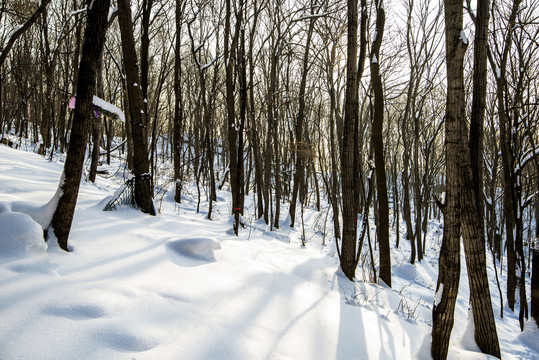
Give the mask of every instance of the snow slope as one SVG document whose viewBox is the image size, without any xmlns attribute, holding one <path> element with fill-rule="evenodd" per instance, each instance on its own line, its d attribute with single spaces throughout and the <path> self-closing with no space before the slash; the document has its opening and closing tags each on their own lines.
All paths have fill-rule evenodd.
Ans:
<svg viewBox="0 0 539 360">
<path fill-rule="evenodd" d="M 410 265 L 408 244 L 402 244 L 400 249 L 392 249 L 393 289 L 361 281 L 352 283 L 340 274 L 333 243 L 326 238 L 327 245 L 322 244 L 319 213 L 306 208 L 307 248 L 300 247 L 300 233 L 283 225 L 281 230 L 270 232 L 264 223 L 248 220 L 249 225 L 237 238 L 230 234 L 229 193 L 219 192 L 213 220 L 206 220 L 204 210 L 195 214 L 196 199 L 187 192 L 179 209 L 168 194 L 162 199 L 160 216 L 151 217 L 129 208 L 103 213 L 104 200 L 120 186 L 118 179 L 98 177 L 96 184 L 82 183 L 70 239 L 73 251 L 65 254 L 55 243 L 43 244 L 39 227 L 49 200 L 54 196 L 63 166 L 62 161 L 52 162 L 30 152 L 17 151 L 0 144 L 0 359 L 398 359 L 429 358 L 431 315 L 437 271 L 436 257 L 441 235 L 439 224 L 431 224 L 426 257 L 422 264 Z M 505 310 L 505 318 L 500 320 L 497 291 L 491 282 L 503 358 L 512 359 L 537 359 L 539 332 L 534 323 L 528 322 L 524 333 L 520 334 L 517 316 Z M 463 271 L 450 353 L 450 359 L 484 359 L 471 339 L 467 318 L 467 280 Z M 358 269 L 358 278 L 362 279 L 362 270 Z"/>
</svg>

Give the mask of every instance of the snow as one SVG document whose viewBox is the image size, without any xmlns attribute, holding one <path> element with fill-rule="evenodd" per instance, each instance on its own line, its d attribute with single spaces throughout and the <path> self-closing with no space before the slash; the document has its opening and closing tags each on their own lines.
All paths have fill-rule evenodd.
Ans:
<svg viewBox="0 0 539 360">
<path fill-rule="evenodd" d="M 201 213 L 196 213 L 196 188 L 184 183 L 182 203 L 178 206 L 173 201 L 174 185 L 162 199 L 160 215 L 154 217 L 126 207 L 106 212 L 101 210 L 105 199 L 121 186 L 123 179 L 97 177 L 96 184 L 82 182 L 70 237 L 71 253 L 62 252 L 54 241 L 44 244 L 42 226 L 36 219 L 49 219 L 63 166 L 61 155 L 51 161 L 36 154 L 0 145 L 0 291 L 0 358 L 15 359 L 333 359 L 429 359 L 431 320 L 437 278 L 441 223 L 430 221 L 424 261 L 409 265 L 410 244 L 402 240 L 400 249 L 392 248 L 392 289 L 368 282 L 367 270 L 358 267 L 356 282 L 349 281 L 340 270 L 334 244 L 329 235 L 322 242 L 322 232 L 333 233 L 318 223 L 326 216 L 307 207 L 304 211 L 307 246 L 301 247 L 301 219 L 295 230 L 285 226 L 274 232 L 262 221 L 251 218 L 253 204 L 246 201 L 245 228 L 238 237 L 227 233 L 231 226 L 229 191 L 218 191 L 218 201 L 214 203 L 213 220 L 206 219 L 207 205 L 202 204 Z M 524 332 L 520 333 L 518 315 L 505 309 L 503 320 L 499 315 L 499 300 L 493 274 L 493 265 L 489 262 L 488 271 L 503 359 L 535 359 L 539 350 L 537 339 L 539 331 L 533 321 L 527 321 Z M 469 334 L 467 274 L 463 257 L 460 286 L 448 359 L 488 358 L 478 353 Z M 393 231 L 390 243 L 396 243 Z"/>
<path fill-rule="evenodd" d="M 378 59 L 377 59 L 376 55 L 373 55 L 372 59 L 372 63 L 378 63 Z"/>
<path fill-rule="evenodd" d="M 463 29 L 460 34 L 459 39 L 464 45 L 468 45 L 469 42 Z"/>
<path fill-rule="evenodd" d="M 117 114 L 119 119 L 123 122 L 125 122 L 125 115 L 122 110 L 119 109 L 119 108 L 112 104 L 96 96 L 93 96 L 93 104 L 94 104 L 107 111 L 114 114 Z"/>
<path fill-rule="evenodd" d="M 69 15 L 69 17 L 74 16 L 80 13 L 86 12 L 88 8 L 84 7 L 83 8 L 76 10 L 71 11 Z"/>
<path fill-rule="evenodd" d="M 0 214 L 0 229 L 3 229 L 0 233 L 0 263 L 7 258 L 36 254 L 35 255 L 45 254 L 47 247 L 43 237 L 43 231 L 40 225 L 36 222 L 27 214 L 18 212 L 5 211 Z"/>
<path fill-rule="evenodd" d="M 199 260 L 210 261 L 216 261 L 214 251 L 222 248 L 221 245 L 217 239 L 208 237 L 209 238 L 202 237 L 200 238 L 191 238 L 169 241 L 166 245 L 168 252 L 174 254 L 188 257 Z"/>
<path fill-rule="evenodd" d="M 440 303 L 442 299 L 443 293 L 444 284 L 442 283 L 441 282 L 440 286 L 437 291 L 435 295 L 434 304 L 434 306 L 438 306 Z"/>
<path fill-rule="evenodd" d="M 103 111 L 107 112 L 116 117 L 123 122 L 125 122 L 125 115 L 122 110 L 110 103 L 94 95 L 92 100 L 93 104 L 99 108 Z M 76 97 L 74 95 L 70 100 L 68 106 L 71 110 L 75 108 L 76 101 Z"/>
</svg>

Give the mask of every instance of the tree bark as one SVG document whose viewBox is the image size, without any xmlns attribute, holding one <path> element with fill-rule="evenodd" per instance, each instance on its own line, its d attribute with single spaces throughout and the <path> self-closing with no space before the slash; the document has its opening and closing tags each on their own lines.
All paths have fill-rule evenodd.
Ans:
<svg viewBox="0 0 539 360">
<path fill-rule="evenodd" d="M 482 147 L 484 114 L 486 106 L 487 66 L 487 46 L 489 15 L 489 0 L 479 0 L 474 49 L 473 97 L 472 104 L 472 113 L 470 126 L 469 147 L 461 147 L 465 153 L 461 167 L 461 177 L 463 182 L 462 193 L 462 233 L 467 266 L 470 291 L 470 298 L 474 321 L 475 339 L 479 347 L 483 352 L 497 357 L 501 357 L 493 311 L 486 268 L 486 255 L 484 229 L 483 183 L 482 178 Z M 462 119 L 461 130 L 465 136 L 466 127 L 465 119 Z M 465 143 L 467 139 L 463 137 L 462 142 Z"/>
<path fill-rule="evenodd" d="M 136 177 L 135 186 L 135 200 L 138 207 L 145 213 L 152 215 L 156 214 L 152 198 L 151 183 L 151 179 L 149 175 L 148 142 L 146 124 L 146 116 L 139 76 L 139 66 L 137 60 L 131 15 L 130 0 L 118 0 L 119 21 L 122 43 L 123 59 L 126 76 L 126 82 L 128 106 L 130 116 L 132 138 L 133 140 L 133 173 Z"/>
<path fill-rule="evenodd" d="M 85 153 L 88 128 L 93 115 L 92 102 L 96 87 L 96 80 L 99 59 L 104 44 L 108 12 L 110 5 L 110 0 L 87 0 L 88 10 L 88 19 L 84 37 L 84 41 L 79 71 L 77 91 L 78 99 L 75 106 L 73 124 L 71 132 L 70 141 L 63 173 L 57 193 L 59 197 L 49 230 L 53 231 L 58 241 L 59 247 L 68 252 L 68 239 L 76 204 L 81 178 Z"/>
<path fill-rule="evenodd" d="M 461 206 L 459 166 L 462 160 L 462 152 L 460 148 L 462 139 L 461 132 L 461 124 L 465 120 L 463 66 L 466 44 L 461 37 L 463 14 L 462 0 L 447 0 L 444 2 L 445 20 L 446 59 L 447 83 L 445 133 L 446 167 L 446 200 L 444 208 L 444 230 L 442 246 L 439 258 L 439 272 L 433 309 L 433 321 L 431 354 L 434 359 L 446 359 L 448 351 L 451 332 L 453 327 L 455 306 L 458 290 L 460 271 L 460 254 Z"/>
<path fill-rule="evenodd" d="M 242 143 L 241 139 L 243 135 L 236 127 L 235 97 L 234 92 L 235 87 L 234 82 L 234 67 L 236 60 L 236 53 L 239 37 L 239 33 L 242 25 L 243 5 L 243 1 L 240 1 L 239 8 L 240 9 L 236 19 L 236 25 L 233 35 L 231 27 L 231 0 L 226 0 L 225 31 L 224 48 L 225 46 L 226 94 L 227 122 L 228 130 L 228 148 L 230 156 L 230 178 L 232 197 L 232 207 L 234 219 L 234 232 L 237 236 L 239 232 L 239 219 L 240 215 L 243 211 L 241 197 L 242 188 L 241 183 L 241 179 L 243 172 L 243 163 L 238 160 L 238 140 Z"/>
<path fill-rule="evenodd" d="M 357 64 L 357 55 L 358 7 L 357 0 L 347 0 L 347 17 L 348 21 L 346 83 L 345 107 L 343 137 L 342 144 L 341 172 L 342 176 L 343 222 L 343 229 L 342 244 L 340 254 L 340 262 L 341 268 L 348 279 L 353 281 L 355 276 L 355 270 L 357 265 L 355 261 L 356 254 L 357 222 L 357 217 L 355 205 L 354 180 L 354 163 L 355 159 L 354 148 L 354 130 L 355 122 L 359 108 L 358 99 Z"/>
<path fill-rule="evenodd" d="M 374 152 L 378 209 L 377 238 L 378 236 L 380 262 L 379 277 L 387 286 L 391 287 L 391 259 L 389 237 L 389 210 L 387 188 L 385 165 L 383 135 L 384 107 L 384 98 L 382 81 L 380 73 L 380 49 L 383 37 L 385 20 L 385 13 L 382 0 L 377 2 L 376 32 L 376 36 L 372 46 L 371 65 L 370 64 L 372 86 L 374 93 L 374 111 L 372 129 L 372 144 Z"/>
</svg>

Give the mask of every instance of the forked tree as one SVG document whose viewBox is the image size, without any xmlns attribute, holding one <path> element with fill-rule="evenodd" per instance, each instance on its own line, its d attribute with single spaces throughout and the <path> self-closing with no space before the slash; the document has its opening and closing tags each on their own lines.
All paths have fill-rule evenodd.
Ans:
<svg viewBox="0 0 539 360">
<path fill-rule="evenodd" d="M 469 144 L 466 122 L 466 108 L 464 86 L 464 57 L 468 42 L 463 30 L 463 10 L 462 1 L 445 0 L 445 20 L 447 83 L 446 118 L 446 202 L 444 206 L 444 233 L 439 262 L 439 274 L 433 311 L 433 324 L 431 353 L 434 359 L 446 359 L 448 350 L 450 337 L 454 321 L 454 313 L 459 281 L 460 267 L 460 242 L 461 230 L 464 245 L 469 278 L 471 305 L 474 323 L 474 337 L 479 347 L 483 352 L 500 358 L 500 351 L 492 309 L 486 269 L 485 240 L 483 232 L 482 217 L 477 214 L 482 211 L 482 199 L 476 192 L 478 188 L 474 181 L 480 174 L 477 164 L 473 167 L 471 150 L 481 151 L 480 146 Z M 478 72 L 474 77 L 474 93 L 472 125 L 476 132 L 481 130 L 481 125 L 473 123 L 483 118 L 486 83 L 486 39 L 488 19 L 488 13 L 485 22 L 477 26 L 476 35 L 474 70 Z M 488 11 L 488 1 L 478 1 L 480 15 Z"/>
</svg>

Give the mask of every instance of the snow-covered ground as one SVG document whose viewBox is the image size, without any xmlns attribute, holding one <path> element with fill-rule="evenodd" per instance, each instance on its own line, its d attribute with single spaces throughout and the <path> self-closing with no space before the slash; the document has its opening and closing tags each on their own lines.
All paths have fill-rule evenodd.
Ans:
<svg viewBox="0 0 539 360">
<path fill-rule="evenodd" d="M 427 241 L 427 253 L 423 263 L 408 264 L 409 246 L 402 239 L 400 249 L 392 248 L 393 289 L 361 281 L 353 283 L 341 275 L 333 241 L 322 239 L 324 217 L 309 208 L 305 212 L 307 247 L 301 247 L 300 232 L 284 225 L 272 233 L 264 223 L 248 220 L 249 225 L 237 238 L 231 234 L 229 193 L 219 192 L 213 220 L 206 220 L 204 210 L 196 214 L 196 190 L 190 196 L 188 188 L 180 208 L 176 207 L 170 194 L 163 196 L 160 216 L 152 217 L 127 208 L 109 212 L 102 211 L 105 201 L 120 185 L 119 179 L 98 177 L 96 184 L 82 183 L 70 239 L 73 252 L 62 252 L 54 242 L 44 246 L 39 223 L 47 211 L 46 205 L 55 193 L 63 165 L 62 160 L 51 162 L 35 154 L 0 145 L 0 359 L 355 359 L 429 359 L 432 303 L 437 275 L 437 253 L 441 239 L 440 224 L 432 223 Z M 501 320 L 493 267 L 490 263 L 491 289 L 503 359 L 539 359 L 539 332 L 533 321 L 527 322 L 525 332 L 520 332 L 517 315 L 506 309 Z M 467 272 L 463 271 L 449 358 L 454 359 L 486 359 L 477 349 L 468 320 Z M 357 270 L 358 279 L 362 279 L 362 269 Z"/>
</svg>

